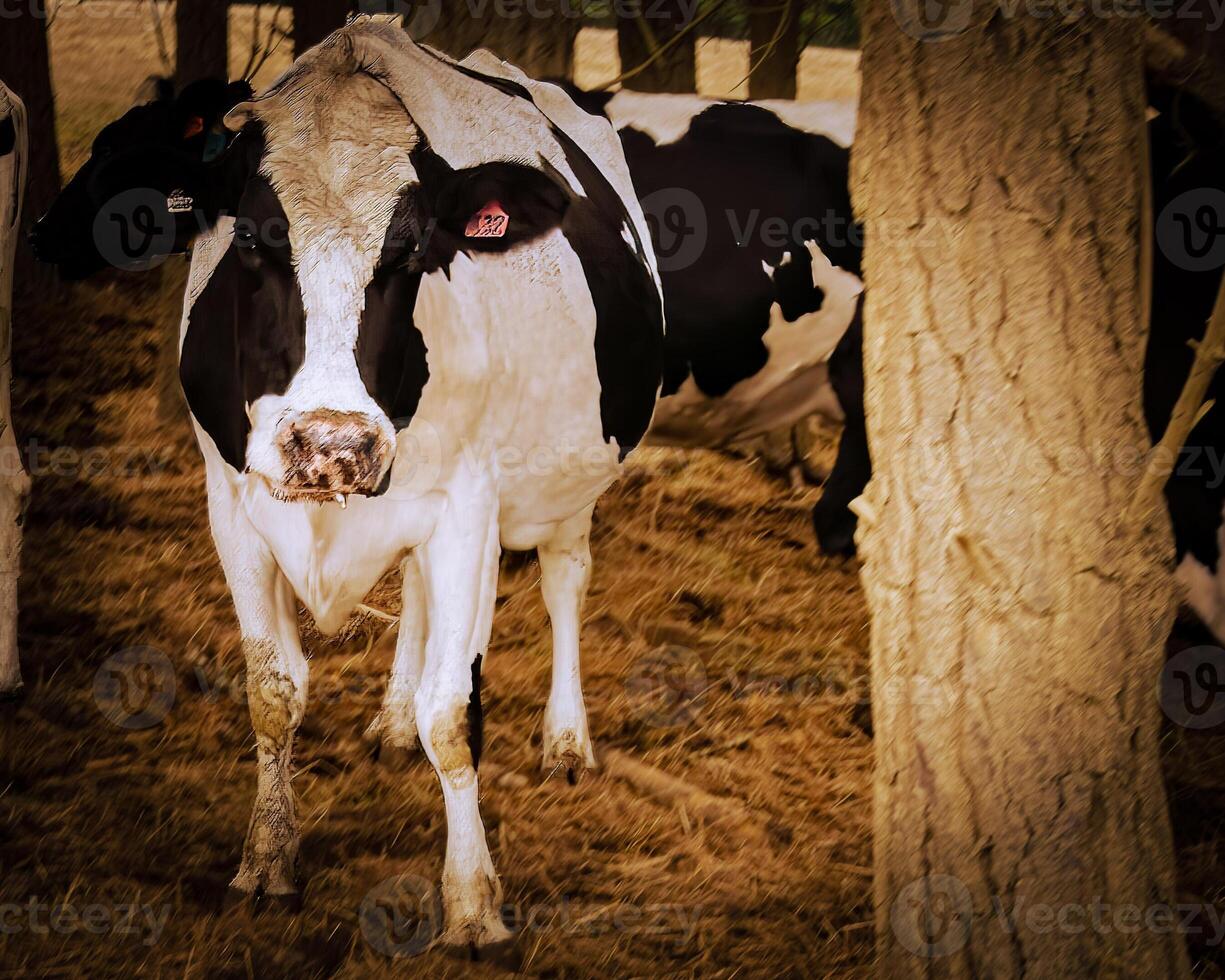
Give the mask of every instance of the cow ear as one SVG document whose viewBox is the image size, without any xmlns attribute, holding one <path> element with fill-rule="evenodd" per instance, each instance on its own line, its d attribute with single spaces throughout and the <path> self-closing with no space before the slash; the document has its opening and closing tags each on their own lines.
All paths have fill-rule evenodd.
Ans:
<svg viewBox="0 0 1225 980">
<path fill-rule="evenodd" d="M 438 229 L 454 239 L 457 247 L 476 251 L 499 251 L 546 233 L 562 224 L 570 203 L 569 195 L 555 180 L 540 170 L 514 163 L 494 163 L 449 173 L 443 177 L 433 197 L 430 209 Z"/>
</svg>

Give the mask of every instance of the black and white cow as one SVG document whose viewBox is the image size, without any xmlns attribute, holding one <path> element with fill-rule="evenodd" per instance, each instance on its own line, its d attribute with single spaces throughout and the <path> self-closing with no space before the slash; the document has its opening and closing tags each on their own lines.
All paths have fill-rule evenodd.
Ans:
<svg viewBox="0 0 1225 980">
<path fill-rule="evenodd" d="M 137 106 L 103 128 L 93 142 L 91 155 L 31 231 L 31 245 L 40 260 L 55 264 L 64 279 L 82 280 L 110 266 L 124 266 L 124 253 L 108 247 L 109 220 L 125 217 L 102 213 L 109 201 L 140 186 L 132 181 L 135 161 L 150 186 L 184 179 L 184 174 L 195 174 L 224 151 L 230 140 L 222 121 L 227 111 L 253 95 L 249 83 L 203 80 L 189 84 L 175 97 L 171 84 L 150 79 L 145 88 L 158 97 Z M 129 229 L 137 246 L 143 243 L 144 222 Z M 191 221 L 178 224 L 187 240 L 199 230 Z M 136 265 L 147 256 L 134 245 L 131 257 Z M 186 241 L 174 243 L 181 250 Z"/>
<path fill-rule="evenodd" d="M 660 445 L 718 448 L 792 424 L 815 412 L 837 421 L 847 418 L 837 460 L 813 516 L 819 543 L 829 553 L 853 552 L 853 538 L 847 530 L 848 505 L 867 481 L 859 460 L 867 454 L 863 425 L 860 336 L 862 238 L 852 219 L 849 191 L 849 154 L 857 108 L 850 102 L 725 102 L 689 95 L 585 92 L 567 88 L 585 110 L 608 117 L 621 138 L 635 186 L 655 238 L 668 321 L 664 392 L 646 441 Z"/>
<path fill-rule="evenodd" d="M 390 565 L 403 570 L 403 609 L 393 671 L 380 722 L 384 739 L 407 746 L 417 734 L 441 782 L 449 825 L 442 890 L 447 942 L 482 947 L 508 938 L 499 913 L 501 894 L 478 813 L 479 671 L 491 629 L 500 548 L 537 549 L 554 638 L 555 678 L 545 715 L 545 765 L 593 764 L 579 674 L 580 609 L 590 570 L 588 535 L 593 505 L 647 429 L 662 377 L 663 307 L 649 234 L 614 134 L 554 87 L 537 83 L 481 52 L 457 64 L 413 43 L 405 33 L 361 17 L 303 56 L 270 90 L 226 116 L 237 135 L 223 155 L 205 168 L 134 159 L 128 186 L 153 187 L 170 203 L 162 219 L 208 228 L 196 241 L 182 324 L 181 376 L 205 460 L 211 526 L 239 618 L 248 666 L 248 699 L 260 756 L 257 798 L 235 887 L 240 893 L 294 897 L 298 828 L 290 779 L 292 738 L 306 708 L 307 670 L 297 631 L 296 599 L 326 632 L 337 630 Z"/>
<path fill-rule="evenodd" d="M 12 293 L 15 255 L 28 162 L 27 112 L 20 99 L 0 81 L 0 701 L 17 698 L 22 688 L 17 643 L 17 592 L 21 536 L 21 517 L 30 482 L 21 463 L 13 431 L 10 400 L 11 366 Z"/>
</svg>

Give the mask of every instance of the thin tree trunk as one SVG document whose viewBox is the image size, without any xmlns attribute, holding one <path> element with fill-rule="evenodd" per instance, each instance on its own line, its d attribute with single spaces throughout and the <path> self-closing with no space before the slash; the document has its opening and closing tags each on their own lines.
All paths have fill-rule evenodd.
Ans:
<svg viewBox="0 0 1225 980">
<path fill-rule="evenodd" d="M 486 48 L 520 68 L 530 77 L 540 79 L 570 79 L 573 74 L 574 43 L 581 25 L 580 12 L 570 6 L 569 0 L 539 0 L 532 4 L 499 6 L 492 3 L 484 5 L 457 0 L 440 8 L 438 19 L 422 17 L 418 23 L 430 28 L 421 32 L 417 39 L 460 59 L 478 48 Z M 548 15 L 534 17 L 533 11 Z"/>
<path fill-rule="evenodd" d="M 617 21 L 618 45 L 623 73 L 636 72 L 625 80 L 625 86 L 636 91 L 687 93 L 696 92 L 696 46 L 695 33 L 691 31 L 678 41 L 668 46 L 688 25 L 697 6 L 681 0 L 639 0 L 638 4 L 626 3 Z"/>
<path fill-rule="evenodd" d="M 23 467 L 12 426 L 11 399 L 12 366 L 11 362 L 13 261 L 20 228 L 20 207 L 28 157 L 26 112 L 15 96 L 0 83 L 0 701 L 13 697 L 22 687 L 17 648 L 17 595 L 21 542 L 21 520 L 31 483 Z"/>
<path fill-rule="evenodd" d="M 46 14 L 42 0 L 29 0 L 13 6 L 0 22 L 0 78 L 25 103 L 29 122 L 30 161 L 23 219 L 26 223 L 43 214 L 60 190 L 60 175 L 54 102 L 46 30 Z M 19 264 L 24 268 L 28 250 L 19 248 Z"/>
<path fill-rule="evenodd" d="M 799 36 L 799 13 L 801 0 L 749 0 L 750 50 L 751 75 L 749 81 L 750 98 L 757 99 L 778 98 L 795 100 L 800 55 Z"/>
<path fill-rule="evenodd" d="M 179 89 L 189 83 L 208 78 L 228 79 L 228 0 L 178 0 L 176 7 L 176 82 Z"/>
<path fill-rule="evenodd" d="M 292 35 L 294 57 L 298 56 L 324 39 L 327 35 L 345 25 L 348 15 L 355 7 L 353 0 L 293 0 L 292 7 L 293 20 Z"/>
<path fill-rule="evenodd" d="M 875 886 L 880 975 L 962 977 L 1190 976 L 1176 913 L 1172 842 L 1158 757 L 1158 710 L 1153 693 L 1172 616 L 1171 541 L 1164 511 L 1140 529 L 1124 520 L 1148 450 L 1140 398 L 1145 339 L 1139 272 L 1145 148 L 1140 31 L 1127 19 L 1009 17 L 983 4 L 946 7 L 945 37 L 924 44 L 919 0 L 870 0 L 864 5 L 863 96 L 854 163 L 855 207 L 866 222 L 865 403 L 875 474 L 859 507 L 864 584 L 872 618 Z"/>
</svg>

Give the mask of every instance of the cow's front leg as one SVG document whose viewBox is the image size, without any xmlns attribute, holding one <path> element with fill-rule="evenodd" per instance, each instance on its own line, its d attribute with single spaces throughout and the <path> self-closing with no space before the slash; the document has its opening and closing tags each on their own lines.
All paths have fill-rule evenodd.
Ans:
<svg viewBox="0 0 1225 980">
<path fill-rule="evenodd" d="M 580 770 L 596 768 L 582 690 L 579 645 L 582 609 L 591 574 L 589 539 L 593 508 L 588 508 L 559 526 L 553 538 L 538 548 L 544 601 L 551 620 L 553 637 L 553 668 L 551 689 L 544 716 L 543 739 L 543 770 L 549 774 L 564 767 L 572 783 Z"/>
<path fill-rule="evenodd" d="M 433 535 L 418 551 L 426 597 L 428 625 L 424 668 L 415 700 L 418 733 L 423 748 L 437 772 L 444 798 L 447 823 L 447 840 L 442 885 L 446 943 L 478 949 L 508 942 L 512 936 L 500 918 L 502 891 L 489 854 L 478 806 L 477 768 L 480 752 L 479 671 L 489 641 L 498 575 L 499 542 L 493 486 L 484 478 L 472 478 L 453 489 Z"/>
<path fill-rule="evenodd" d="M 420 681 L 424 658 L 426 613 L 424 588 L 416 556 L 410 553 L 401 564 L 402 589 L 400 620 L 398 624 L 393 662 L 381 709 L 366 731 L 365 739 L 373 748 L 380 762 L 391 768 L 401 768 L 415 752 L 416 732 L 414 700 Z"/>
<path fill-rule="evenodd" d="M 233 897 L 269 897 L 293 909 L 300 904 L 294 870 L 299 844 L 299 829 L 291 783 L 293 738 L 306 707 L 308 667 L 301 650 L 293 590 L 254 529 L 249 525 L 225 485 L 215 492 L 210 487 L 210 518 L 217 547 L 238 616 L 246 665 L 247 697 L 257 748 L 257 781 L 256 796 L 239 870 L 230 886 Z"/>
</svg>

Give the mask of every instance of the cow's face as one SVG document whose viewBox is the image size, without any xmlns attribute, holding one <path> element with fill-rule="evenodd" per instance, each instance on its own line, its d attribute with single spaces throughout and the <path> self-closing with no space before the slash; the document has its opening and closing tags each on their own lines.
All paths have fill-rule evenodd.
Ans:
<svg viewBox="0 0 1225 980">
<path fill-rule="evenodd" d="M 263 477 L 273 495 L 283 499 L 329 501 L 349 494 L 376 495 L 386 486 L 399 431 L 411 421 L 430 373 L 425 344 L 412 319 L 422 276 L 443 275 L 457 251 L 498 251 L 559 225 L 569 200 L 551 178 L 527 166 L 499 163 L 457 171 L 435 154 L 402 105 L 386 87 L 364 74 L 340 75 L 314 72 L 234 111 L 228 121 L 241 130 L 220 170 L 243 173 L 232 222 L 218 228 L 231 239 L 190 311 L 181 358 L 181 378 L 193 414 L 231 467 Z M 484 238 L 482 220 L 497 226 Z"/>
<path fill-rule="evenodd" d="M 98 133 L 89 158 L 33 229 L 29 240 L 37 258 L 55 265 L 66 279 L 83 279 L 109 266 L 143 267 L 166 254 L 181 252 L 200 231 L 206 207 L 207 159 L 224 147 L 225 137 L 217 132 L 223 113 L 251 94 L 248 84 L 204 81 L 187 86 L 178 98 L 161 99 L 132 109 Z"/>
</svg>

